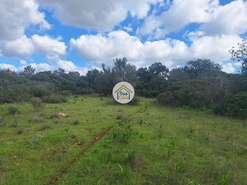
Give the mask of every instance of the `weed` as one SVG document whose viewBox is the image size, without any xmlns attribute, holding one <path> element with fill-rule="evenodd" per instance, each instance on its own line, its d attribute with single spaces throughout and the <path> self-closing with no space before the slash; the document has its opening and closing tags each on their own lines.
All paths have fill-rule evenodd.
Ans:
<svg viewBox="0 0 247 185">
<path fill-rule="evenodd" d="M 192 137 L 194 135 L 195 131 L 195 129 L 193 128 L 188 128 L 188 130 L 186 130 L 186 134 L 188 138 Z"/>
<path fill-rule="evenodd" d="M 220 175 L 218 177 L 218 184 L 221 185 L 226 185 L 230 184 L 231 180 L 231 178 L 229 172 L 227 173 L 223 172 L 225 173 L 220 173 Z"/>
<path fill-rule="evenodd" d="M 227 141 L 231 139 L 232 138 L 232 134 L 228 134 L 226 137 L 226 139 Z"/>
<path fill-rule="evenodd" d="M 182 162 L 180 162 L 176 164 L 175 167 L 177 173 L 182 173 L 185 169 L 185 164 Z"/>
<path fill-rule="evenodd" d="M 132 131 L 133 133 L 131 126 L 129 125 L 122 125 L 121 127 L 121 125 L 117 127 L 113 127 L 112 132 L 112 136 L 113 140 L 118 142 L 121 143 L 125 143 L 125 144 L 129 143 L 132 135 Z"/>
<path fill-rule="evenodd" d="M 139 125 L 142 125 L 144 122 L 144 120 L 139 120 L 138 124 L 139 122 Z"/>
<path fill-rule="evenodd" d="M 46 124 L 42 125 L 42 127 L 40 129 L 40 131 L 47 130 L 51 128 L 51 126 L 47 124 Z"/>
<path fill-rule="evenodd" d="M 118 120 L 122 120 L 123 118 L 123 116 L 121 115 L 117 115 L 116 118 Z"/>
<path fill-rule="evenodd" d="M 9 106 L 8 109 L 8 114 L 10 115 L 14 115 L 18 113 L 20 113 L 19 110 L 19 108 L 13 106 Z"/>
<path fill-rule="evenodd" d="M 19 124 L 18 123 L 17 119 L 14 119 L 11 125 L 11 127 L 15 128 L 18 127 Z"/>
<path fill-rule="evenodd" d="M 78 120 L 74 120 L 73 123 L 73 125 L 79 125 L 80 123 L 80 121 Z"/>
<path fill-rule="evenodd" d="M 0 122 L 0 127 L 4 127 L 6 125 L 5 118 L 3 117 L 1 117 Z"/>
<path fill-rule="evenodd" d="M 51 114 L 49 118 L 52 119 L 58 118 L 60 116 L 56 113 L 52 113 L 54 114 Z"/>
<path fill-rule="evenodd" d="M 168 151 L 167 149 L 167 159 L 169 160 L 171 157 L 172 156 L 175 154 L 175 147 L 176 143 L 174 140 L 170 142 L 167 144 Z"/>
<path fill-rule="evenodd" d="M 238 156 L 243 156 L 247 154 L 247 148 L 241 146 L 237 151 Z"/>
<path fill-rule="evenodd" d="M 128 168 L 126 168 L 122 167 L 119 163 L 118 165 L 120 169 L 120 175 L 124 177 L 127 177 L 129 173 L 129 172 Z"/>
<path fill-rule="evenodd" d="M 23 134 L 24 133 L 24 129 L 23 128 L 19 128 L 18 130 L 17 128 L 16 134 L 19 135 Z"/>
<path fill-rule="evenodd" d="M 247 128 L 247 121 L 245 119 L 243 122 L 243 128 Z"/>
<path fill-rule="evenodd" d="M 131 163 L 135 156 L 135 152 L 133 151 L 128 151 L 126 154 L 125 163 Z"/>
<path fill-rule="evenodd" d="M 67 132 L 71 129 L 69 128 L 65 128 L 64 131 Z"/>
<path fill-rule="evenodd" d="M 131 167 L 134 168 L 138 168 L 144 165 L 144 161 L 142 156 L 140 155 L 134 155 L 132 158 L 131 163 Z"/>
<path fill-rule="evenodd" d="M 43 118 L 38 116 L 35 116 L 33 119 L 33 120 L 34 123 L 38 123 L 42 122 Z"/>
<path fill-rule="evenodd" d="M 56 120 L 52 123 L 57 124 L 61 123 L 60 122 Z"/>
<path fill-rule="evenodd" d="M 167 154 L 167 159 L 170 159 L 172 155 L 173 156 L 175 153 L 175 151 L 173 149 L 168 149 Z"/>
</svg>

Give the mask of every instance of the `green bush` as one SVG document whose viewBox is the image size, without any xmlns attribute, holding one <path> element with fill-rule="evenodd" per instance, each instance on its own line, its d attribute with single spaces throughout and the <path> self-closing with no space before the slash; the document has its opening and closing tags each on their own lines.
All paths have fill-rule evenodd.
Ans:
<svg viewBox="0 0 247 185">
<path fill-rule="evenodd" d="M 36 87 L 34 87 L 31 92 L 34 97 L 36 97 L 43 98 L 41 97 L 46 96 L 50 94 L 50 91 L 49 90 Z"/>
<path fill-rule="evenodd" d="M 134 99 L 133 97 L 132 101 L 129 102 L 129 105 L 134 105 L 135 106 L 139 105 L 140 101 L 140 98 L 138 96 L 134 96 Z"/>
<path fill-rule="evenodd" d="M 8 109 L 8 114 L 13 115 L 19 113 L 19 109 L 18 108 L 13 106 L 9 106 Z"/>
<path fill-rule="evenodd" d="M 229 101 L 227 105 L 226 111 L 227 109 L 227 115 L 233 117 L 239 118 L 242 119 L 246 119 L 247 117 L 247 91 L 243 91 L 245 92 L 241 92 L 233 96 Z"/>
<path fill-rule="evenodd" d="M 38 111 L 42 109 L 43 107 L 42 100 L 39 98 L 32 98 L 30 101 L 35 110 Z"/>
<path fill-rule="evenodd" d="M 45 103 L 64 103 L 68 101 L 67 97 L 61 95 L 57 95 L 53 94 L 54 95 L 44 96 L 42 99 L 42 101 Z"/>
</svg>

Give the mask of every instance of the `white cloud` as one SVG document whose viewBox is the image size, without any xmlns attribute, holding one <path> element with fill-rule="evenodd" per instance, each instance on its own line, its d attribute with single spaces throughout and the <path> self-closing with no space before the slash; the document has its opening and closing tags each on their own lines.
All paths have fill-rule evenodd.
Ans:
<svg viewBox="0 0 247 185">
<path fill-rule="evenodd" d="M 33 35 L 32 38 L 32 42 L 34 46 L 35 50 L 35 52 L 40 54 L 44 54 L 50 59 L 58 59 L 60 55 L 62 55 L 66 54 L 66 45 L 62 42 L 58 41 L 60 40 L 60 37 L 59 37 L 56 39 L 54 39 L 46 35 L 45 36 Z"/>
<path fill-rule="evenodd" d="M 219 4 L 219 0 L 174 0 L 173 2 L 167 11 L 165 11 L 158 16 L 153 14 L 146 18 L 144 24 L 139 28 L 137 32 L 140 36 L 146 35 L 153 36 L 150 38 L 163 38 L 169 33 L 178 31 L 192 23 L 197 23 L 200 28 L 196 31 L 201 31 L 208 35 L 222 35 L 220 34 L 229 35 L 246 33 L 247 27 L 247 1 L 239 0 L 233 1 L 223 6 Z"/>
<path fill-rule="evenodd" d="M 4 56 L 11 57 L 17 57 L 21 58 L 29 56 L 35 51 L 35 49 L 31 40 L 25 36 L 23 36 L 18 39 L 11 41 L 6 42 L 5 45 L 1 46 L 4 47 L 1 49 Z"/>
<path fill-rule="evenodd" d="M 35 0 L 1 0 L 0 7 L 0 28 L 1 26 L 0 33 L 0 40 L 14 40 L 24 36 L 24 33 L 25 29 L 32 25 L 37 25 L 42 29 L 50 29 L 51 25 L 45 20 L 45 15 L 39 11 L 39 9 L 38 5 Z"/>
<path fill-rule="evenodd" d="M 137 37 L 131 36 L 127 33 L 123 31 L 114 31 L 105 36 L 101 35 L 83 35 L 77 39 L 71 39 L 70 43 L 71 47 L 77 51 L 81 57 L 98 65 L 102 63 L 102 62 L 108 65 L 112 65 L 112 59 L 126 57 L 130 62 L 138 67 L 148 66 L 155 62 L 161 62 L 169 68 L 171 68 L 180 65 L 184 65 L 188 60 L 198 58 L 207 58 L 220 63 L 226 60 L 229 60 L 231 56 L 228 51 L 232 46 L 241 41 L 240 36 L 228 35 L 216 36 L 212 37 L 201 34 L 192 33 L 193 37 L 190 37 L 192 43 L 190 46 L 186 45 L 183 41 L 170 39 L 155 41 L 149 41 L 142 43 Z"/>
<path fill-rule="evenodd" d="M 242 40 L 240 36 L 234 35 L 222 35 L 220 36 L 204 36 L 197 38 L 193 38 L 192 42 L 193 42 L 190 48 L 190 52 L 194 58 L 208 58 L 218 63 L 229 59 L 232 57 L 228 51 L 235 45 Z"/>
<path fill-rule="evenodd" d="M 22 65 L 26 65 L 28 63 L 24 60 L 20 60 L 20 64 Z"/>
<path fill-rule="evenodd" d="M 137 37 L 131 36 L 127 33 L 123 31 L 112 31 L 107 36 L 99 35 L 83 35 L 77 39 L 70 39 L 71 47 L 75 49 L 82 57 L 90 61 L 98 63 L 105 63 L 111 65 L 113 59 L 118 58 L 126 57 L 130 62 L 138 67 L 150 65 L 151 63 L 158 62 L 163 62 L 166 66 L 170 67 L 174 65 L 174 63 L 179 63 L 184 59 L 189 57 L 187 45 L 181 41 L 175 40 L 164 40 L 152 42 L 148 42 L 142 43 Z"/>
<path fill-rule="evenodd" d="M 58 59 L 60 55 L 62 55 L 66 54 L 66 46 L 63 42 L 59 41 L 60 37 L 59 36 L 56 40 L 46 35 L 44 36 L 34 35 L 30 38 L 25 37 L 27 36 L 23 36 L 16 40 L 5 42 L 1 49 L 1 52 L 3 56 L 12 57 L 23 58 L 28 57 L 34 53 L 46 55 L 48 59 Z"/>
<path fill-rule="evenodd" d="M 102 61 L 103 62 L 108 64 L 111 63 L 114 58 L 126 57 L 130 60 L 132 60 L 139 57 L 143 45 L 138 38 L 131 36 L 127 33 L 123 31 L 112 31 L 114 32 L 110 32 L 107 36 L 99 35 L 101 34 L 95 35 L 83 35 L 77 39 L 71 39 L 70 43 L 72 48 L 76 50 L 82 57 L 90 61 L 98 62 L 99 65 Z"/>
<path fill-rule="evenodd" d="M 93 0 L 85 0 L 81 1 L 75 0 L 38 0 L 43 7 L 49 7 L 53 11 L 55 15 L 63 24 L 75 26 L 83 28 L 90 29 L 88 30 L 94 29 L 102 31 L 110 31 L 117 25 L 124 20 L 128 15 L 128 11 L 133 16 L 137 16 L 138 18 L 142 18 L 146 17 L 150 9 L 150 4 L 155 4 L 162 0 L 127 0 L 123 1 L 117 0 L 109 0 L 105 1 Z"/>
<path fill-rule="evenodd" d="M 217 10 L 214 14 L 213 18 L 209 21 L 203 24 L 200 29 L 208 34 L 213 35 L 218 34 L 216 35 L 225 34 L 241 34 L 246 32 L 247 28 L 247 1 L 237 0 L 225 5 L 226 6 L 219 6 Z"/>
<path fill-rule="evenodd" d="M 1 64 L 0 62 L 0 69 L 2 70 L 6 70 L 17 71 L 17 69 L 14 65 L 8 64 Z"/>
<path fill-rule="evenodd" d="M 227 73 L 235 73 L 240 71 L 242 65 L 241 64 L 243 63 L 239 62 L 229 62 L 227 63 L 222 65 L 222 70 Z"/>
<path fill-rule="evenodd" d="M 75 71 L 80 73 L 82 75 L 86 75 L 86 74 L 89 69 L 87 68 L 81 68 L 75 65 L 72 61 L 58 60 L 57 63 L 57 68 L 61 68 L 65 70 L 65 72 L 75 72 Z"/>
<path fill-rule="evenodd" d="M 156 38 L 162 38 L 167 34 L 174 31 L 177 31 L 182 28 L 191 23 L 201 23 L 209 21 L 211 18 L 212 13 L 214 12 L 218 4 L 218 0 L 195 0 L 197 1 L 191 0 L 174 0 L 173 2 L 167 11 L 164 11 L 161 15 L 157 16 L 158 15 L 152 15 L 146 19 L 143 26 L 138 30 L 138 34 L 143 35 L 151 34 Z"/>
</svg>

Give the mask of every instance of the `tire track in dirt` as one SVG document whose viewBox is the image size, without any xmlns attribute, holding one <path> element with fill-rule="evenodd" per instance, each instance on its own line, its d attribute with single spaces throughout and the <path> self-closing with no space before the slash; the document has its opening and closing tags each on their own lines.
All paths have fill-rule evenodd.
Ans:
<svg viewBox="0 0 247 185">
<path fill-rule="evenodd" d="M 48 185 L 52 185 L 56 183 L 68 170 L 74 163 L 76 163 L 79 158 L 83 156 L 83 154 L 98 142 L 107 134 L 108 134 L 111 129 L 112 129 L 115 124 L 112 125 L 108 127 L 100 133 L 95 137 L 93 139 L 87 147 L 80 151 L 78 155 L 67 163 L 67 164 L 60 168 L 60 169 L 56 174 L 52 176 L 47 184 Z M 129 118 L 134 115 L 138 113 L 143 113 L 142 109 L 128 115 L 127 118 Z"/>
<path fill-rule="evenodd" d="M 79 152 L 76 157 L 69 161 L 66 165 L 62 166 L 56 174 L 52 176 L 47 184 L 48 185 L 52 185 L 56 183 L 67 171 L 81 156 L 83 156 L 84 153 L 99 141 L 112 129 L 113 125 L 111 126 L 110 126 L 104 130 L 95 137 L 93 139 L 88 146 Z"/>
</svg>

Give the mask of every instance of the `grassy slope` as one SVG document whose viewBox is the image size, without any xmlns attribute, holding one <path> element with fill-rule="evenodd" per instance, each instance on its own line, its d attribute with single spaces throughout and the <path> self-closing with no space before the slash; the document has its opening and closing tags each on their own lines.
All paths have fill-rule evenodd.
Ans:
<svg viewBox="0 0 247 185">
<path fill-rule="evenodd" d="M 245 184 L 247 180 L 246 174 L 247 165 L 246 161 L 247 155 L 247 122 L 218 117 L 203 112 L 188 110 L 163 108 L 155 106 L 152 99 L 142 99 L 140 106 L 134 106 L 114 104 L 110 98 L 103 98 L 84 96 L 85 97 L 71 98 L 67 104 L 47 104 L 44 109 L 39 112 L 35 111 L 30 104 L 19 104 L 13 105 L 19 108 L 20 113 L 15 115 L 8 115 L 7 109 L 9 105 L 0 105 L 0 184 L 47 184 L 53 177 L 59 175 L 56 184 L 188 184 Z M 107 135 L 93 146 L 89 146 L 93 139 L 106 128 L 115 125 Z M 66 173 L 60 175 L 59 171 L 69 165 Z M 81 156 L 77 155 L 84 149 L 88 149 Z M 70 117 L 59 116 L 60 112 L 64 113 Z M 83 142 L 82 146 L 75 145 L 77 141 Z M 76 158 L 76 162 L 69 166 L 70 161 Z"/>
</svg>

